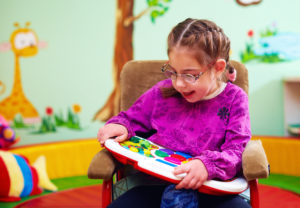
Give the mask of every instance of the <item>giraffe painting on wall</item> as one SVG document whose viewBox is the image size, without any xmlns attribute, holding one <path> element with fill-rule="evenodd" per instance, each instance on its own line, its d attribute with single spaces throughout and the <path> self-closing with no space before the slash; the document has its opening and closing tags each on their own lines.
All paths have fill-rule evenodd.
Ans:
<svg viewBox="0 0 300 208">
<path fill-rule="evenodd" d="M 33 30 L 28 28 L 30 24 L 28 21 L 25 28 L 21 28 L 18 23 L 14 23 L 17 28 L 11 35 L 9 43 L 0 43 L 0 51 L 4 52 L 5 51 L 12 50 L 14 54 L 15 59 L 14 80 L 13 87 L 10 95 L 2 100 L 0 102 L 0 114 L 5 117 L 7 121 L 12 121 L 16 115 L 20 114 L 22 117 L 25 123 L 33 123 L 40 122 L 40 118 L 38 113 L 36 109 L 28 99 L 25 95 L 22 85 L 21 78 L 20 57 L 30 57 L 35 56 L 38 52 L 38 47 L 45 47 L 46 44 L 38 41 L 38 38 L 36 34 Z M 0 81 L 0 88 L 4 89 L 5 87 L 4 83 Z"/>
</svg>

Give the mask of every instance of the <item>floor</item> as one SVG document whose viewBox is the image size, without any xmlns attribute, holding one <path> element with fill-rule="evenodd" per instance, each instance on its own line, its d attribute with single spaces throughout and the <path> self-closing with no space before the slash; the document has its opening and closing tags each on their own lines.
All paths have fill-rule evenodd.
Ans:
<svg viewBox="0 0 300 208">
<path fill-rule="evenodd" d="M 101 207 L 101 201 L 100 197 L 101 185 L 95 185 L 91 186 L 83 187 L 54 193 L 39 197 L 19 204 L 16 208 L 30 208 L 37 207 L 41 208 L 58 207 L 68 207 L 77 208 L 81 207 L 90 208 L 97 207 L 97 208 Z M 267 185 L 259 185 L 260 205 L 261 208 L 274 208 L 272 207 L 281 208 L 300 208 L 300 196 L 296 194 L 276 187 L 272 187 Z"/>
</svg>

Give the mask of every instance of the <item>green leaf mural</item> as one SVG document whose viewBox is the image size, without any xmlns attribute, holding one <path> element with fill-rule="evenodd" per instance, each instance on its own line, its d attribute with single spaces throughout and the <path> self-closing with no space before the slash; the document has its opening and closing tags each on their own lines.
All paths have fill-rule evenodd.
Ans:
<svg viewBox="0 0 300 208">
<path fill-rule="evenodd" d="M 148 9 L 151 9 L 150 17 L 152 22 L 155 23 L 156 18 L 163 16 L 168 10 L 169 8 L 168 4 L 173 0 L 147 0 L 147 3 L 149 7 Z"/>
</svg>

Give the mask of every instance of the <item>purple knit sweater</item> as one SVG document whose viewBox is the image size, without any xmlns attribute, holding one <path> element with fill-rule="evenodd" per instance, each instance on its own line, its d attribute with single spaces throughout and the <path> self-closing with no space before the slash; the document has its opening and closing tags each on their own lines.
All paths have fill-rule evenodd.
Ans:
<svg viewBox="0 0 300 208">
<path fill-rule="evenodd" d="M 250 123 L 248 105 L 248 98 L 246 94 L 242 89 L 235 85 L 228 83 L 224 90 L 217 96 L 211 99 L 199 101 L 195 103 L 188 103 L 181 95 L 163 98 L 160 89 L 162 87 L 168 87 L 172 85 L 170 80 L 162 80 L 146 92 L 126 111 L 121 112 L 116 116 L 110 119 L 107 123 L 116 123 L 124 125 L 128 129 L 129 137 L 136 135 L 136 132 L 142 132 L 157 131 L 152 136 L 147 139 L 175 151 L 180 151 L 191 154 L 203 162 L 208 172 L 208 179 L 218 178 L 224 180 L 234 177 L 241 169 L 241 160 L 244 149 L 251 136 Z"/>
</svg>

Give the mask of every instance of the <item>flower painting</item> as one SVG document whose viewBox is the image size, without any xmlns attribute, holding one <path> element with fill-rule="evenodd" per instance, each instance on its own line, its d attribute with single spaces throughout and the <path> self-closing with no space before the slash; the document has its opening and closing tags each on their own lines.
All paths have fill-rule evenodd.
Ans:
<svg viewBox="0 0 300 208">
<path fill-rule="evenodd" d="M 291 32 L 279 32 L 274 22 L 271 27 L 257 34 L 251 29 L 247 32 L 248 40 L 245 48 L 240 54 L 241 61 L 244 63 L 255 60 L 255 61 L 267 63 L 273 63 L 289 61 L 298 60 L 300 59 L 300 34 L 295 33 Z"/>
</svg>

